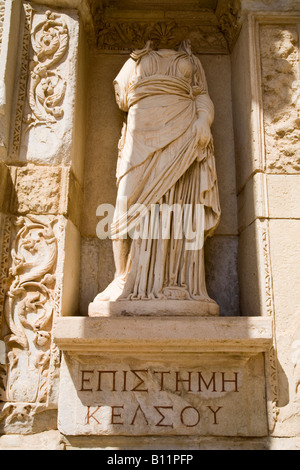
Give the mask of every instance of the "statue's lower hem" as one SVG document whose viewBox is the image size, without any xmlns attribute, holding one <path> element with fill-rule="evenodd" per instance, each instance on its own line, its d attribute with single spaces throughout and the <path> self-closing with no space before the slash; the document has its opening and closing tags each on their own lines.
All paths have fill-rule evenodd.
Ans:
<svg viewBox="0 0 300 470">
<path fill-rule="evenodd" d="M 202 300 L 198 301 L 192 300 L 157 300 L 127 300 L 105 301 L 96 300 L 89 304 L 88 313 L 90 317 L 130 316 L 137 316 L 141 315 L 146 316 L 219 316 L 219 306 L 214 300 Z"/>
</svg>

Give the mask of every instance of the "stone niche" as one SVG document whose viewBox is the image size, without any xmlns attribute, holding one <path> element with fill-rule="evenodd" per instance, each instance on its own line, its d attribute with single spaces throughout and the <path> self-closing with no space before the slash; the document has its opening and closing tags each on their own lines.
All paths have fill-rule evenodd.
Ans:
<svg viewBox="0 0 300 470">
<path fill-rule="evenodd" d="M 235 162 L 231 86 L 231 65 L 230 52 L 237 29 L 238 2 L 231 3 L 231 17 L 224 2 L 210 1 L 191 1 L 183 7 L 182 2 L 143 3 L 131 1 L 122 2 L 116 1 L 104 2 L 98 24 L 97 46 L 91 48 L 88 55 L 87 94 L 88 110 L 81 239 L 80 318 L 62 318 L 55 328 L 55 342 L 64 353 L 61 369 L 58 411 L 58 427 L 61 433 L 68 436 L 130 437 L 149 436 L 267 436 L 268 422 L 266 406 L 265 357 L 272 343 L 272 322 L 270 318 L 249 319 L 239 318 L 239 295 L 237 266 L 238 236 Z M 175 317 L 147 311 L 146 315 L 86 318 L 89 303 L 113 279 L 114 269 L 111 241 L 97 239 L 95 232 L 98 223 L 97 208 L 102 203 L 114 204 L 116 197 L 116 179 L 117 151 L 124 115 L 116 105 L 112 82 L 127 59 L 132 49 L 142 48 L 150 38 L 158 48 L 176 48 L 182 40 L 189 39 L 194 53 L 200 58 L 207 78 L 209 93 L 215 107 L 215 116 L 212 131 L 214 141 L 222 217 L 215 234 L 206 243 L 206 277 L 209 294 L 219 304 L 221 318 L 182 316 L 178 311 Z"/>
<path fill-rule="evenodd" d="M 293 13 L 293 0 L 199 0 L 170 0 L 141 2 L 137 0 L 41 0 L 36 3 L 0 0 L 0 24 L 1 54 L 8 62 L 0 64 L 0 182 L 0 240 L 1 262 L 0 281 L 1 345 L 6 348 L 1 357 L 0 423 L 1 433 L 19 435 L 55 429 L 70 447 L 121 448 L 150 448 L 159 442 L 160 448 L 202 448 L 204 441 L 212 448 L 249 445 L 267 447 L 272 436 L 296 438 L 299 426 L 299 302 L 294 295 L 299 285 L 298 208 L 290 199 L 299 200 L 299 159 L 296 79 L 299 67 L 299 9 Z M 98 208 L 101 204 L 115 204 L 118 144 L 125 114 L 117 107 L 112 82 L 133 50 L 142 48 L 149 39 L 157 48 L 176 49 L 182 40 L 189 40 L 194 54 L 201 60 L 215 112 L 212 129 L 222 217 L 217 228 L 205 245 L 205 269 L 208 294 L 220 307 L 220 316 L 182 315 L 178 308 L 175 316 L 148 311 L 142 315 L 91 315 L 88 304 L 113 280 L 115 268 L 111 241 L 97 238 Z M 46 67 L 37 42 L 47 28 L 54 28 L 60 52 L 55 58 L 45 42 Z M 48 112 L 46 94 L 52 90 L 39 86 L 40 73 L 47 74 L 48 84 L 58 88 L 57 105 Z M 286 283 L 285 262 L 290 269 L 292 282 Z M 276 70 L 285 93 L 279 93 Z M 21 33 L 12 40 L 14 25 Z M 281 239 L 277 228 L 287 235 Z M 12 19 L 8 26 L 3 17 Z M 282 284 L 288 284 L 284 294 Z"/>
<path fill-rule="evenodd" d="M 208 239 L 205 247 L 207 287 L 210 295 L 219 304 L 221 315 L 228 316 L 239 315 L 239 293 L 237 263 L 238 249 L 238 232 L 235 164 L 231 87 L 230 37 L 236 27 L 237 12 L 232 15 L 233 25 L 226 24 L 229 20 L 224 2 L 210 1 L 191 1 L 183 6 L 181 2 L 120 2 L 106 2 L 98 26 L 99 30 L 97 47 L 91 48 L 88 61 L 88 109 L 82 225 L 80 303 L 80 314 L 87 315 L 88 305 L 98 292 L 102 291 L 113 278 L 114 274 L 113 254 L 110 240 L 98 240 L 95 233 L 98 222 L 102 219 L 97 215 L 97 209 L 100 204 L 115 204 L 116 194 L 116 170 L 118 141 L 120 137 L 124 116 L 116 104 L 112 82 L 129 56 L 132 49 L 142 48 L 148 39 L 152 39 L 156 47 L 176 49 L 183 39 L 190 39 L 193 51 L 200 59 L 206 74 L 209 93 L 215 107 L 215 117 L 212 127 L 214 141 L 222 217 L 220 223 L 213 237 Z"/>
</svg>

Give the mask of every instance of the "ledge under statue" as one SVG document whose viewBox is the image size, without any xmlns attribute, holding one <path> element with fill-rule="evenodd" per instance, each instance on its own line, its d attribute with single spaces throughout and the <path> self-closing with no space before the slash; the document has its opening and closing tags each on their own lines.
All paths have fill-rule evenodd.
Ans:
<svg viewBox="0 0 300 470">
<path fill-rule="evenodd" d="M 114 81 L 117 105 L 128 115 L 120 137 L 117 170 L 117 201 L 110 236 L 113 241 L 114 258 L 116 271 L 114 279 L 103 292 L 99 293 L 89 307 L 89 316 L 130 315 L 219 315 L 219 306 L 208 295 L 205 282 L 204 247 L 205 238 L 212 235 L 220 220 L 220 209 L 211 125 L 214 118 L 214 107 L 208 93 L 206 78 L 200 60 L 192 53 L 189 41 L 184 41 L 177 51 L 167 49 L 153 50 L 150 40 L 143 50 L 133 51 Z"/>
</svg>

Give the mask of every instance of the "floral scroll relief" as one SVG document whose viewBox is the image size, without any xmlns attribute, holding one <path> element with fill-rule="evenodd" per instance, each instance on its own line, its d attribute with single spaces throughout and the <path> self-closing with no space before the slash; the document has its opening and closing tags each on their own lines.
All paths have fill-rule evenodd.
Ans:
<svg viewBox="0 0 300 470">
<path fill-rule="evenodd" d="M 10 402 L 45 403 L 47 399 L 49 383 L 50 366 L 52 347 L 51 334 L 55 304 L 55 269 L 57 258 L 57 241 L 53 229 L 55 219 L 51 220 L 30 215 L 16 219 L 15 224 L 17 231 L 11 250 L 11 267 L 9 271 L 8 286 L 5 304 L 5 318 L 8 329 L 7 333 L 4 337 L 8 353 L 8 362 L 6 393 L 6 400 Z"/>
<path fill-rule="evenodd" d="M 174 21 L 154 22 L 117 22 L 113 21 L 100 23 L 98 34 L 98 48 L 105 50 L 130 50 L 138 48 L 143 48 L 147 41 L 151 40 L 156 48 L 177 48 L 180 43 L 187 38 L 191 41 L 194 51 L 211 51 L 222 53 L 227 52 L 227 44 L 225 38 L 218 28 L 211 25 L 179 25 Z"/>
<path fill-rule="evenodd" d="M 31 42 L 34 53 L 34 57 L 30 64 L 29 104 L 31 112 L 25 120 L 28 125 L 27 130 L 34 126 L 42 124 L 47 125 L 54 123 L 63 116 L 63 112 L 62 103 L 64 99 L 67 85 L 66 80 L 62 78 L 57 66 L 63 59 L 67 51 L 69 43 L 69 33 L 68 28 L 62 16 L 50 11 L 45 12 L 46 18 L 34 27 L 31 34 Z"/>
</svg>

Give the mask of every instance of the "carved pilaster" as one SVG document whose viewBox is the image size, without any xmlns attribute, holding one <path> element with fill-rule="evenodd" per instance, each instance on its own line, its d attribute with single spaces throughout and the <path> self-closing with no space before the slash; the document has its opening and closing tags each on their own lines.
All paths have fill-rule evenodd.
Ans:
<svg viewBox="0 0 300 470">
<path fill-rule="evenodd" d="M 2 408 L 1 420 L 5 430 L 7 426 L 12 430 L 13 425 L 23 419 L 29 424 L 32 420 L 35 411 L 45 409 L 51 401 L 50 393 L 51 387 L 51 377 L 58 361 L 58 352 L 52 340 L 53 323 L 59 314 L 59 304 L 60 280 L 55 273 L 59 259 L 59 250 L 58 243 L 60 227 L 59 219 L 54 217 L 26 215 L 12 219 L 9 265 L 4 305 L 4 314 L 5 322 L 2 329 L 2 334 L 6 347 L 8 361 L 6 365 L 6 374 L 2 380 L 5 385 L 5 391 L 3 399 L 6 403 Z M 21 420 L 19 413 L 20 402 L 24 407 Z M 3 260 L 3 276 L 7 261 L 6 256 Z M 8 243 L 9 235 L 7 226 L 6 238 Z"/>
<path fill-rule="evenodd" d="M 28 125 L 27 130 L 34 126 L 43 124 L 48 125 L 55 123 L 63 116 L 63 109 L 62 104 L 66 91 L 67 81 L 58 73 L 58 66 L 66 54 L 69 42 L 69 30 L 63 18 L 59 15 L 48 10 L 45 14 L 45 18 L 36 25 L 31 33 L 31 43 L 34 53 L 33 59 L 30 64 L 30 80 L 28 101 L 29 101 L 30 112 L 26 119 Z"/>
<path fill-rule="evenodd" d="M 79 20 L 76 12 L 58 12 L 50 10 L 43 6 L 23 3 L 23 34 L 21 44 L 19 68 L 18 73 L 19 77 L 15 110 L 14 127 L 10 147 L 10 161 L 15 162 L 21 161 L 42 164 L 71 164 L 74 150 L 73 133 L 75 118 L 75 97 L 77 84 L 78 62 Z"/>
<path fill-rule="evenodd" d="M 23 2 L 22 9 L 18 61 L 15 77 L 10 79 L 16 83 L 9 158 L 5 166 L 8 181 L 4 182 L 5 205 L 2 204 L 2 186 L 0 193 L 0 256 L 1 260 L 0 271 L 1 346 L 5 345 L 5 352 L 1 351 L 0 382 L 0 430 L 5 433 L 31 433 L 56 427 L 60 354 L 52 339 L 57 317 L 66 314 L 74 314 L 76 310 L 79 272 L 80 221 L 82 170 L 81 157 L 83 130 L 78 138 L 74 129 L 79 126 L 78 115 L 82 116 L 81 101 L 75 102 L 79 85 L 78 75 L 79 21 L 76 11 L 54 11 L 40 5 Z"/>
</svg>

